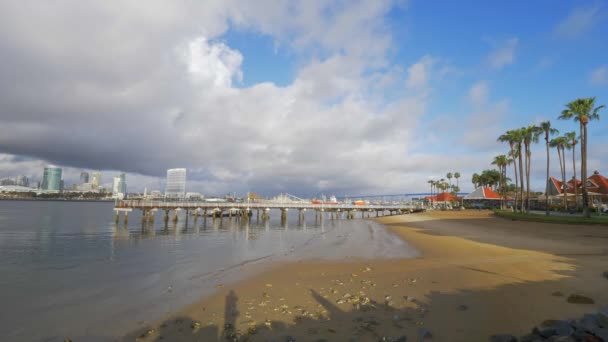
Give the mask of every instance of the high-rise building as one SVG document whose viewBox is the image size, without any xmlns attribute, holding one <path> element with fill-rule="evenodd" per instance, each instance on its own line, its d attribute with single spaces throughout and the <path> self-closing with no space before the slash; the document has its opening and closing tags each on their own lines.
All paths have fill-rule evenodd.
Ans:
<svg viewBox="0 0 608 342">
<path fill-rule="evenodd" d="M 187 170 L 184 168 L 177 168 L 175 169 L 168 169 L 167 174 L 165 190 L 165 197 L 174 198 L 184 198 L 186 191 L 186 174 Z"/>
<path fill-rule="evenodd" d="M 126 178 L 125 174 L 123 173 L 122 173 L 118 176 L 113 178 L 113 197 L 121 199 L 125 197 L 127 193 Z"/>
<path fill-rule="evenodd" d="M 0 185 L 8 185 L 17 186 L 28 187 L 29 185 L 29 180 L 27 176 L 23 175 L 19 175 L 19 176 L 4 178 L 0 179 Z"/>
<path fill-rule="evenodd" d="M 41 189 L 45 191 L 54 191 L 58 192 L 62 190 L 62 169 L 54 166 L 50 166 L 45 168 L 44 169 L 43 178 L 42 182 Z"/>
<path fill-rule="evenodd" d="M 101 172 L 97 171 L 96 172 L 92 172 L 91 183 L 91 188 L 94 190 L 98 190 L 101 184 Z"/>
<path fill-rule="evenodd" d="M 81 172 L 80 177 L 80 184 L 84 184 L 89 182 L 89 173 L 87 172 Z"/>
</svg>

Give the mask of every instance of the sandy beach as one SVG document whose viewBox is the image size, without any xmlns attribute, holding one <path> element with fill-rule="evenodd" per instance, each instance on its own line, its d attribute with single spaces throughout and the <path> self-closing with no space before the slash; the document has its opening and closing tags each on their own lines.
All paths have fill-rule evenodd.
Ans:
<svg viewBox="0 0 608 342">
<path fill-rule="evenodd" d="M 314 262 L 298 262 L 278 265 L 268 271 L 233 285 L 217 284 L 218 292 L 211 297 L 205 298 L 158 322 L 147 324 L 124 337 L 124 341 L 200 341 L 231 340 L 272 341 L 377 341 L 384 337 L 397 340 L 406 336 L 408 341 L 417 341 L 421 335 L 429 333 L 434 341 L 488 341 L 490 335 L 501 333 L 523 335 L 545 320 L 575 318 L 608 305 L 608 280 L 601 275 L 608 270 L 608 229 L 603 226 L 566 225 L 511 221 L 494 217 L 488 211 L 437 211 L 428 213 L 383 217 L 376 220 L 421 252 L 422 256 L 415 259 Z M 571 304 L 566 300 L 570 294 L 580 294 L 593 299 L 595 304 Z"/>
</svg>

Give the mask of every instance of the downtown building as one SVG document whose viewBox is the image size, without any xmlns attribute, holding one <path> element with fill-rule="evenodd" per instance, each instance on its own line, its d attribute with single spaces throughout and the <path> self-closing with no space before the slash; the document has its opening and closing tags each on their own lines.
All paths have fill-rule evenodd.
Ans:
<svg viewBox="0 0 608 342">
<path fill-rule="evenodd" d="M 41 190 L 48 192 L 61 192 L 63 188 L 62 169 L 57 167 L 49 166 L 45 168 L 44 167 L 43 178 L 41 185 Z"/>
<path fill-rule="evenodd" d="M 123 199 L 126 197 L 127 193 L 126 177 L 124 173 L 122 173 L 118 176 L 113 178 L 113 182 L 112 197 L 115 198 L 119 199 Z"/>
<path fill-rule="evenodd" d="M 187 170 L 184 168 L 177 168 L 173 169 L 167 169 L 167 175 L 165 189 L 165 198 L 184 199 L 186 192 L 186 176 Z"/>
</svg>

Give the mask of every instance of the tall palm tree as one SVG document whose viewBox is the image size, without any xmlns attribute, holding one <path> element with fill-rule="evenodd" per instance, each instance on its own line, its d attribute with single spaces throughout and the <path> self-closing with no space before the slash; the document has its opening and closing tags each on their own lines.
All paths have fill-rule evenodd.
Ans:
<svg viewBox="0 0 608 342">
<path fill-rule="evenodd" d="M 530 180 L 531 158 L 531 147 L 532 143 L 538 142 L 541 131 L 539 127 L 534 125 L 530 125 L 521 129 L 522 133 L 524 147 L 525 159 L 525 169 L 526 191 L 525 211 L 529 213 L 530 207 L 529 199 L 530 195 Z"/>
<path fill-rule="evenodd" d="M 599 120 L 599 111 L 606 106 L 602 105 L 595 107 L 595 97 L 589 98 L 579 98 L 571 102 L 566 105 L 567 108 L 563 110 L 558 119 L 572 119 L 579 124 L 581 143 L 581 178 L 582 184 L 583 212 L 585 217 L 590 217 L 589 202 L 587 187 L 587 145 L 588 141 L 587 130 L 587 125 L 589 121 L 595 120 Z"/>
<path fill-rule="evenodd" d="M 514 205 L 514 206 L 517 211 L 517 195 L 518 183 L 517 162 L 517 158 L 516 160 L 518 154 L 515 149 L 517 145 L 517 143 L 520 139 L 520 135 L 518 130 L 509 130 L 500 136 L 499 135 L 498 141 L 502 142 L 506 142 L 509 144 L 511 157 L 513 158 L 513 162 L 515 179 L 515 187 L 516 191 Z"/>
<path fill-rule="evenodd" d="M 475 188 L 476 188 L 480 185 L 478 185 L 480 182 L 480 175 L 476 173 L 475 172 L 472 176 L 472 182 Z"/>
<path fill-rule="evenodd" d="M 576 151 L 575 147 L 578 142 L 576 134 L 576 132 L 569 132 L 564 135 L 568 138 L 569 142 L 570 143 L 565 146 L 569 149 L 573 149 L 572 150 L 573 176 L 572 182 L 573 182 L 574 191 L 575 199 L 575 207 L 577 211 L 578 209 L 578 188 L 576 174 Z"/>
<path fill-rule="evenodd" d="M 454 177 L 456 180 L 456 184 L 457 182 L 456 186 L 459 187 L 459 179 L 461 176 L 462 175 L 458 172 L 456 172 L 454 173 Z"/>
<path fill-rule="evenodd" d="M 550 165 L 549 142 L 549 136 L 557 134 L 560 132 L 556 129 L 551 127 L 551 121 L 545 121 L 540 123 L 539 127 L 544 133 L 544 137 L 546 144 L 546 190 L 545 194 L 546 206 L 546 215 L 549 215 L 548 195 L 549 187 L 549 169 Z"/>
<path fill-rule="evenodd" d="M 446 176 L 447 180 L 448 179 L 450 187 L 451 187 L 451 179 L 453 178 L 453 174 L 450 172 L 448 172 Z"/>
<path fill-rule="evenodd" d="M 495 156 L 494 161 L 493 159 L 492 164 L 497 166 L 498 167 L 500 172 L 499 179 L 499 191 L 502 195 L 501 202 L 501 209 L 504 209 L 504 194 L 506 174 L 506 168 L 508 164 L 508 157 L 505 155 L 497 155 L 499 156 Z"/>
<path fill-rule="evenodd" d="M 431 190 L 430 194 L 432 195 L 430 197 L 431 207 L 433 203 L 433 191 L 434 183 L 436 183 L 432 180 L 428 180 L 427 182 L 430 186 Z"/>
<path fill-rule="evenodd" d="M 565 148 L 568 141 L 566 137 L 558 137 L 550 140 L 550 146 L 556 148 L 558 153 L 558 157 L 560 164 L 560 168 L 562 179 L 562 190 L 564 209 L 568 211 L 567 201 L 568 203 L 567 197 L 567 193 L 565 165 Z"/>
</svg>

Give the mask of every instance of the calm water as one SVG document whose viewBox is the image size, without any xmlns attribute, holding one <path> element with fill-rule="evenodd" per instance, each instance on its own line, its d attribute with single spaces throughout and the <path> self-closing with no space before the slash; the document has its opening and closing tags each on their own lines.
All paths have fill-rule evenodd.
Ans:
<svg viewBox="0 0 608 342">
<path fill-rule="evenodd" d="M 298 222 L 297 212 L 292 212 L 284 225 L 279 220 L 279 212 L 271 212 L 271 221 L 242 220 L 189 218 L 187 224 L 183 213 L 177 224 L 169 223 L 166 227 L 158 212 L 155 225 L 142 226 L 139 211 L 130 215 L 128 225 L 115 225 L 111 203 L 0 201 L 0 290 L 2 301 L 0 308 L 0 336 L 2 341 L 62 341 L 66 336 L 76 340 L 97 341 L 111 340 L 147 321 L 154 320 L 214 291 L 216 284 L 233 282 L 260 270 L 277 261 L 311 259 L 388 258 L 404 258 L 416 256 L 417 252 L 379 225 L 367 220 L 331 220 L 327 218 L 316 222 L 314 213 L 309 212 L 304 222 Z"/>
</svg>

